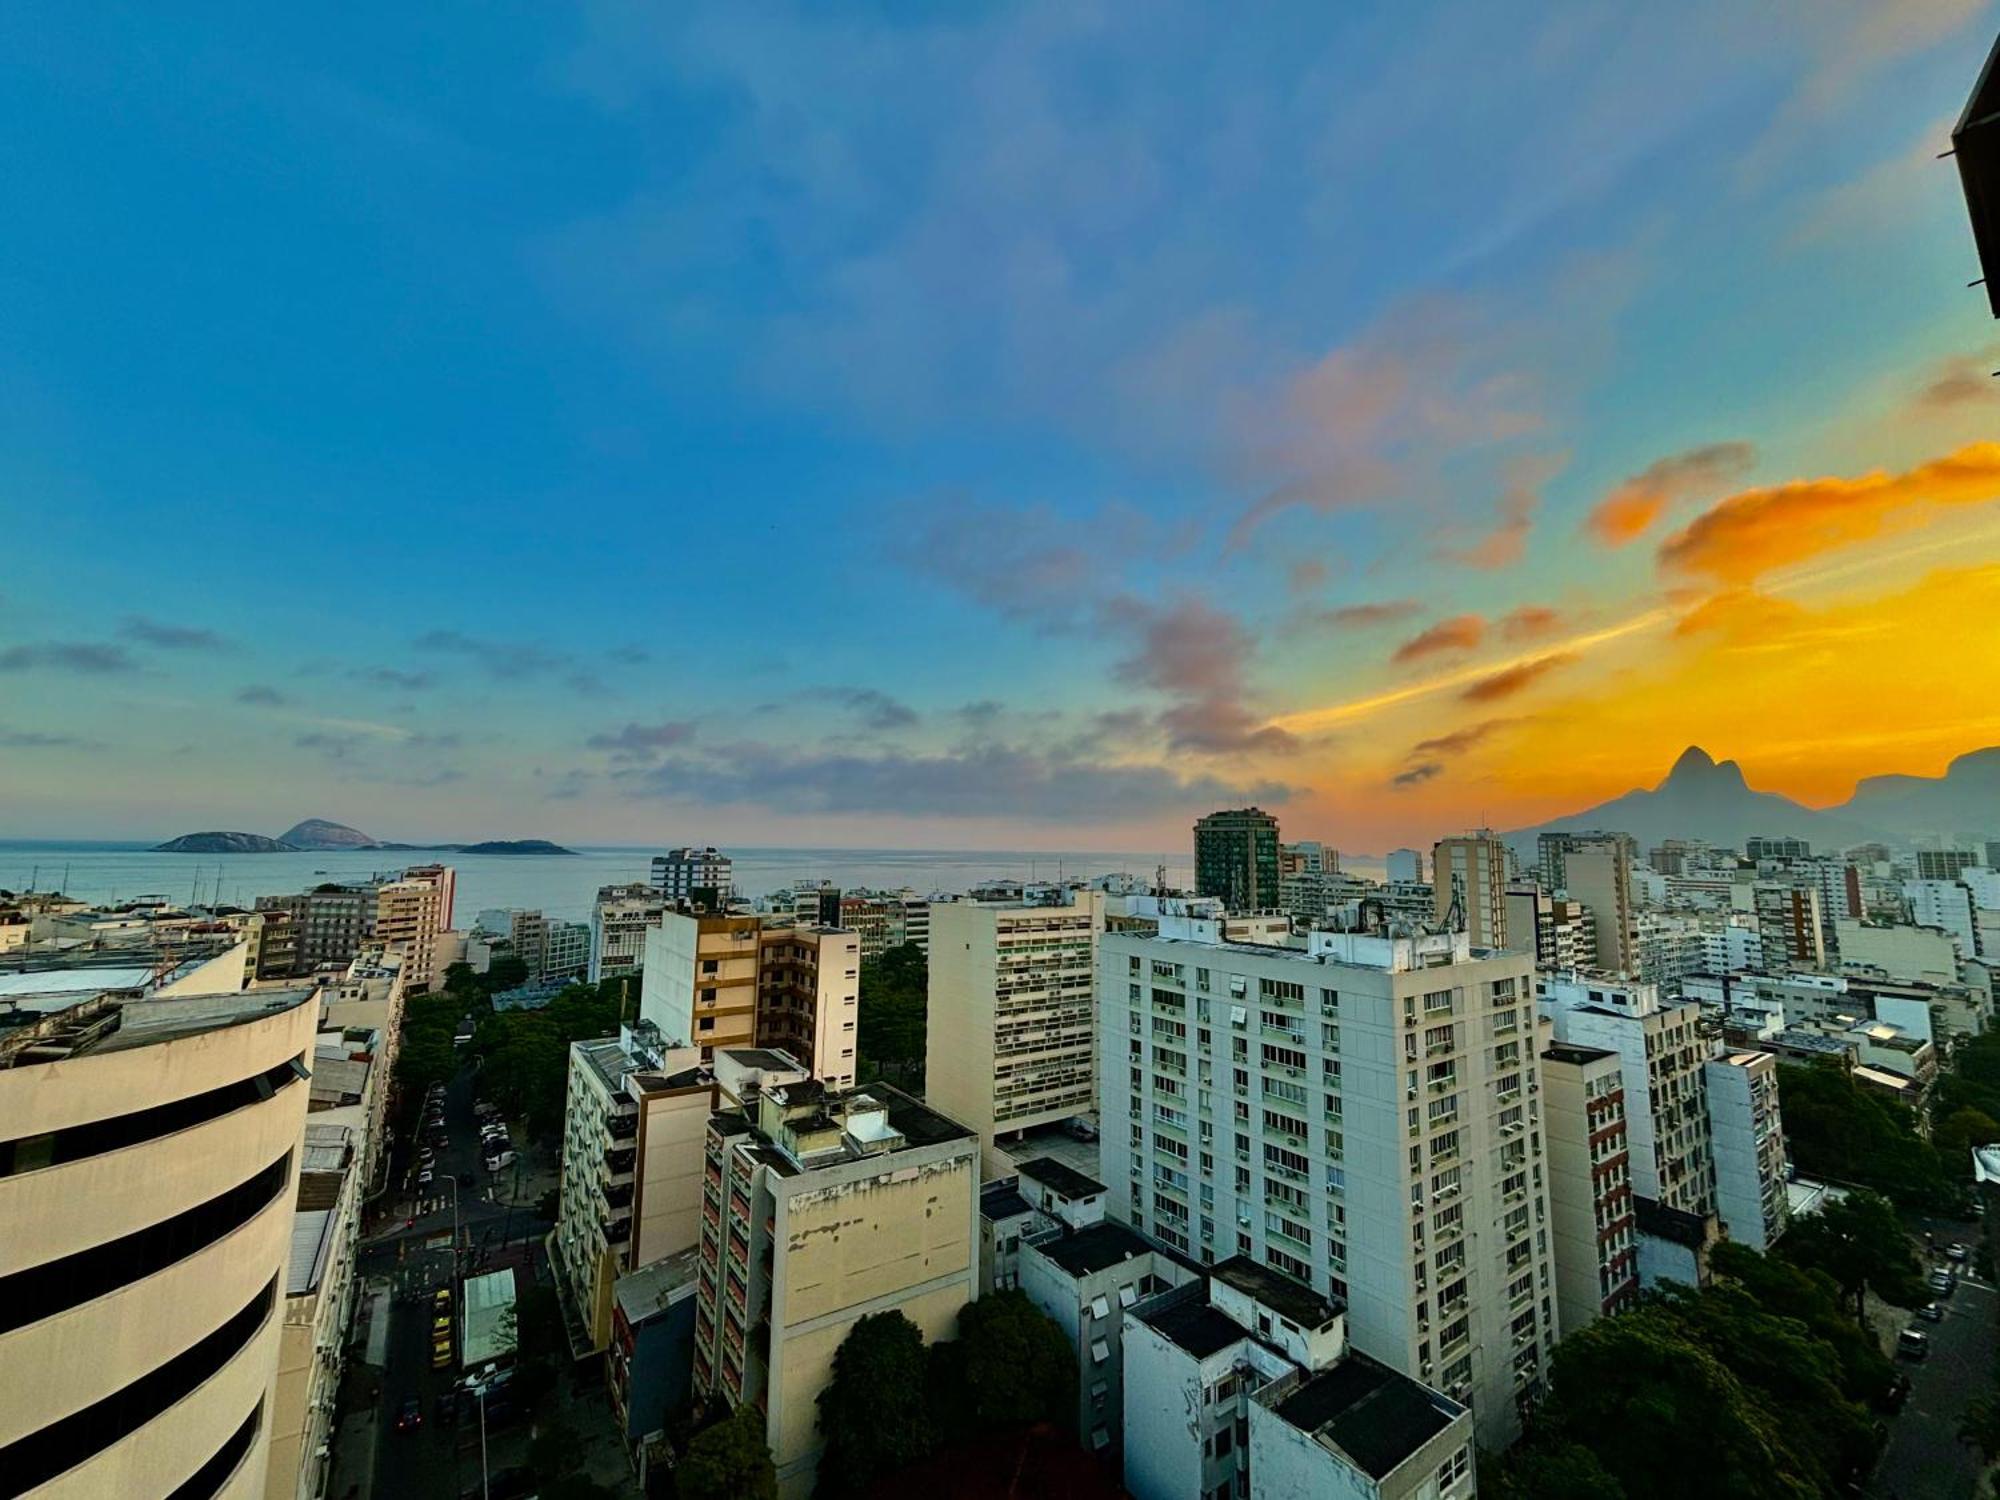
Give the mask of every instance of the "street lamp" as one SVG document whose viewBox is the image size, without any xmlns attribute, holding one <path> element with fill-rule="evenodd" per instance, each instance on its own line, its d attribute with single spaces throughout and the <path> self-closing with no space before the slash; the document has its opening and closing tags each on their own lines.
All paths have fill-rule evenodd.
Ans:
<svg viewBox="0 0 2000 1500">
<path fill-rule="evenodd" d="M 469 1388 L 477 1399 L 479 1411 L 482 1477 L 481 1482 L 482 1500 L 490 1500 L 488 1463 L 485 1396 L 492 1382 L 485 1380 L 469 1381 Z"/>
<path fill-rule="evenodd" d="M 457 1176 L 452 1173 L 447 1173 L 444 1178 L 451 1190 L 453 1225 L 451 1248 L 452 1254 L 452 1273 L 455 1281 L 457 1277 L 460 1230 L 460 1220 Z"/>
</svg>

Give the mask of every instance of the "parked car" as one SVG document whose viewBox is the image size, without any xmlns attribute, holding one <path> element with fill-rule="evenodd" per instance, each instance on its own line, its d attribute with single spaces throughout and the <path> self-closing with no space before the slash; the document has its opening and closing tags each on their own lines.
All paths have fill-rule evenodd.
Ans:
<svg viewBox="0 0 2000 1500">
<path fill-rule="evenodd" d="M 1934 1323 L 1940 1322 L 1944 1319 L 1945 1311 L 1941 1304 L 1933 1301 L 1917 1309 L 1916 1317 L 1924 1321 Z"/>
<path fill-rule="evenodd" d="M 1964 1262 L 1968 1257 L 1968 1247 L 1962 1243 L 1955 1242 L 1947 1246 L 1945 1253 L 1947 1259 L 1953 1262 Z"/>
<path fill-rule="evenodd" d="M 434 1174 L 431 1168 L 427 1166 L 420 1170 L 416 1179 L 418 1187 L 424 1187 L 430 1185 L 434 1178 Z"/>
<path fill-rule="evenodd" d="M 449 1336 L 442 1338 L 434 1339 L 432 1350 L 432 1365 L 436 1370 L 448 1367 L 452 1361 L 452 1348 Z"/>
<path fill-rule="evenodd" d="M 413 1397 L 404 1401 L 399 1408 L 394 1429 L 399 1432 L 413 1431 L 421 1427 L 423 1423 L 422 1405 L 419 1399 Z"/>
<path fill-rule="evenodd" d="M 487 1172 L 497 1172 L 509 1165 L 515 1160 L 515 1154 L 510 1148 L 486 1155 L 484 1162 Z"/>
<path fill-rule="evenodd" d="M 452 1304 L 453 1293 L 449 1287 L 439 1287 L 434 1294 L 433 1303 L 435 1311 L 442 1313 L 448 1312 Z"/>
<path fill-rule="evenodd" d="M 1899 1411 L 1907 1401 L 1911 1388 L 1909 1375 L 1898 1372 L 1885 1395 L 1884 1402 L 1890 1411 Z"/>
<path fill-rule="evenodd" d="M 1928 1335 L 1917 1330 L 1906 1328 L 1898 1335 L 1897 1350 L 1899 1357 L 1912 1360 L 1921 1360 L 1927 1357 L 1929 1345 Z"/>
<path fill-rule="evenodd" d="M 1949 1295 L 1955 1287 L 1956 1279 L 1949 1270 L 1939 1269 L 1932 1272 L 1928 1279 L 1929 1288 L 1935 1293 L 1945 1296 Z"/>
</svg>

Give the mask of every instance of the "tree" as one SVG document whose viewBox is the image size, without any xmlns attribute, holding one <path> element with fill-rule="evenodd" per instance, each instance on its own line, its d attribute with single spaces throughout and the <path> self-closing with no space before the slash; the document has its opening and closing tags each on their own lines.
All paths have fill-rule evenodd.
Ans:
<svg viewBox="0 0 2000 1500">
<path fill-rule="evenodd" d="M 1844 1184 L 1855 1184 L 1882 1192 L 1904 1207 L 1946 1210 L 1955 1207 L 1961 1195 L 1948 1178 L 1933 1146 L 1918 1133 L 1912 1113 L 1901 1105 L 1865 1092 L 1842 1067 L 1822 1065 L 1779 1067 L 1781 1103 L 1788 1147 L 1795 1163 L 1803 1172 Z"/>
<path fill-rule="evenodd" d="M 1970 1177 L 1970 1153 L 1974 1148 L 2000 1141 L 2000 1122 L 1980 1109 L 1964 1106 L 1953 1111 L 1938 1122 L 1933 1131 L 1933 1145 L 1948 1172 L 1958 1178 Z"/>
<path fill-rule="evenodd" d="M 1480 1490 L 1496 1500 L 1626 1500 L 1626 1489 L 1607 1471 L 1590 1449 L 1574 1441 L 1540 1446 L 1530 1441 L 1504 1455 L 1493 1467 L 1489 1483 L 1487 1463 L 1481 1465 Z"/>
<path fill-rule="evenodd" d="M 1865 1293 L 1871 1290 L 1886 1303 L 1913 1308 L 1928 1300 L 1916 1251 L 1893 1206 L 1878 1194 L 1857 1190 L 1793 1222 L 1782 1244 L 1784 1256 L 1794 1264 L 1825 1272 L 1852 1301 L 1856 1320 L 1865 1321 Z"/>
<path fill-rule="evenodd" d="M 1886 1404 L 1894 1384 L 1895 1370 L 1872 1333 L 1856 1324 L 1846 1311 L 1841 1287 L 1825 1272 L 1796 1265 L 1780 1254 L 1763 1255 L 1737 1242 L 1723 1241 L 1712 1250 L 1711 1269 L 1719 1282 L 1739 1285 L 1761 1309 L 1780 1317 L 1796 1320 L 1816 1339 L 1826 1344 L 1838 1362 L 1840 1390 L 1851 1400 L 1877 1406 Z"/>
<path fill-rule="evenodd" d="M 1990 1391 L 1970 1400 L 1962 1414 L 1957 1433 L 1959 1440 L 1976 1448 L 1988 1464 L 2000 1460 L 2000 1391 Z"/>
<path fill-rule="evenodd" d="M 728 1419 L 705 1428 L 692 1439 L 675 1472 L 679 1500 L 775 1500 L 777 1489 L 776 1469 L 766 1444 L 763 1413 L 747 1404 L 738 1408 Z"/>
<path fill-rule="evenodd" d="M 921 1088 L 926 1057 L 928 984 L 927 960 L 921 948 L 907 943 L 890 949 L 862 967 L 858 1005 L 857 1051 L 864 1077 L 885 1076 L 908 1087 Z"/>
<path fill-rule="evenodd" d="M 834 1499 L 864 1494 L 877 1480 L 920 1461 L 934 1449 L 936 1437 L 926 1390 L 927 1361 L 921 1331 L 903 1313 L 891 1310 L 858 1319 L 835 1352 L 830 1379 L 817 1398 L 819 1429 L 827 1441 L 819 1467 L 818 1495 Z"/>
<path fill-rule="evenodd" d="M 1018 1290 L 1006 1290 L 968 1303 L 959 1313 L 958 1328 L 967 1416 L 977 1428 L 1015 1427 L 1047 1420 L 1065 1429 L 1074 1428 L 1077 1396 L 1077 1358 L 1061 1328 Z"/>
</svg>

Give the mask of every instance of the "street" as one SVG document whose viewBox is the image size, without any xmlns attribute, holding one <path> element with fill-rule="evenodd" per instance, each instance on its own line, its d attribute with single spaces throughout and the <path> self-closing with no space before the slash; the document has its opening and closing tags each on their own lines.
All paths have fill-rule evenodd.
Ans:
<svg viewBox="0 0 2000 1500">
<path fill-rule="evenodd" d="M 359 1275 L 389 1290 L 387 1336 L 371 1328 L 371 1343 L 383 1351 L 373 1427 L 372 1483 L 360 1491 L 380 1497 L 477 1495 L 480 1478 L 480 1432 L 476 1408 L 457 1424 L 444 1397 L 462 1377 L 456 1358 L 461 1277 L 510 1265 L 524 1271 L 522 1285 L 533 1281 L 538 1244 L 549 1228 L 532 1203 L 512 1200 L 540 1189 L 513 1166 L 490 1178 L 483 1167 L 473 1109 L 475 1071 L 464 1067 L 446 1084 L 445 1123 L 449 1143 L 437 1153 L 432 1184 L 404 1192 L 416 1146 L 399 1140 L 386 1207 L 360 1249 Z M 453 1360 L 445 1369 L 432 1368 L 433 1292 L 446 1284 L 453 1287 Z M 527 1423 L 518 1420 L 489 1432 L 487 1462 L 494 1471 L 519 1462 L 527 1444 Z M 423 1425 L 413 1432 L 395 1430 L 397 1413 L 411 1397 L 419 1401 Z M 454 1223 L 459 1247 L 457 1277 L 453 1273 Z"/>
<path fill-rule="evenodd" d="M 1957 1438 L 1958 1424 L 1967 1404 L 1993 1387 L 1997 1304 L 1995 1287 L 1974 1278 L 1969 1259 L 1954 1293 L 1943 1301 L 1947 1314 L 1941 1323 L 1914 1322 L 1909 1325 L 1929 1334 L 1930 1352 L 1924 1361 L 1897 1361 L 1912 1381 L 1907 1404 L 1890 1422 L 1890 1438 L 1867 1491 L 1883 1500 L 1970 1500 L 1983 1469 L 1977 1452 Z M 1977 1226 L 1940 1221 L 1932 1227 L 1939 1247 L 1955 1239 L 1978 1249 Z"/>
</svg>

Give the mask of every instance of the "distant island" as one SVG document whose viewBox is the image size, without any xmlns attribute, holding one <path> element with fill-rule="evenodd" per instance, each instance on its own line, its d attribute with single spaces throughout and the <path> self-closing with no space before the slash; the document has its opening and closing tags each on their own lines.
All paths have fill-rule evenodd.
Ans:
<svg viewBox="0 0 2000 1500">
<path fill-rule="evenodd" d="M 296 824 L 278 839 L 243 832 L 209 831 L 186 834 L 155 846 L 150 852 L 201 854 L 264 854 L 268 853 L 374 851 L 444 852 L 522 857 L 575 856 L 576 852 L 543 839 L 497 840 L 468 843 L 414 844 L 379 840 L 352 827 L 312 817 Z"/>
<path fill-rule="evenodd" d="M 300 852 L 297 847 L 284 841 L 250 833 L 223 831 L 205 831 L 183 835 L 155 846 L 150 852 L 205 854 L 258 854 Z"/>
</svg>

